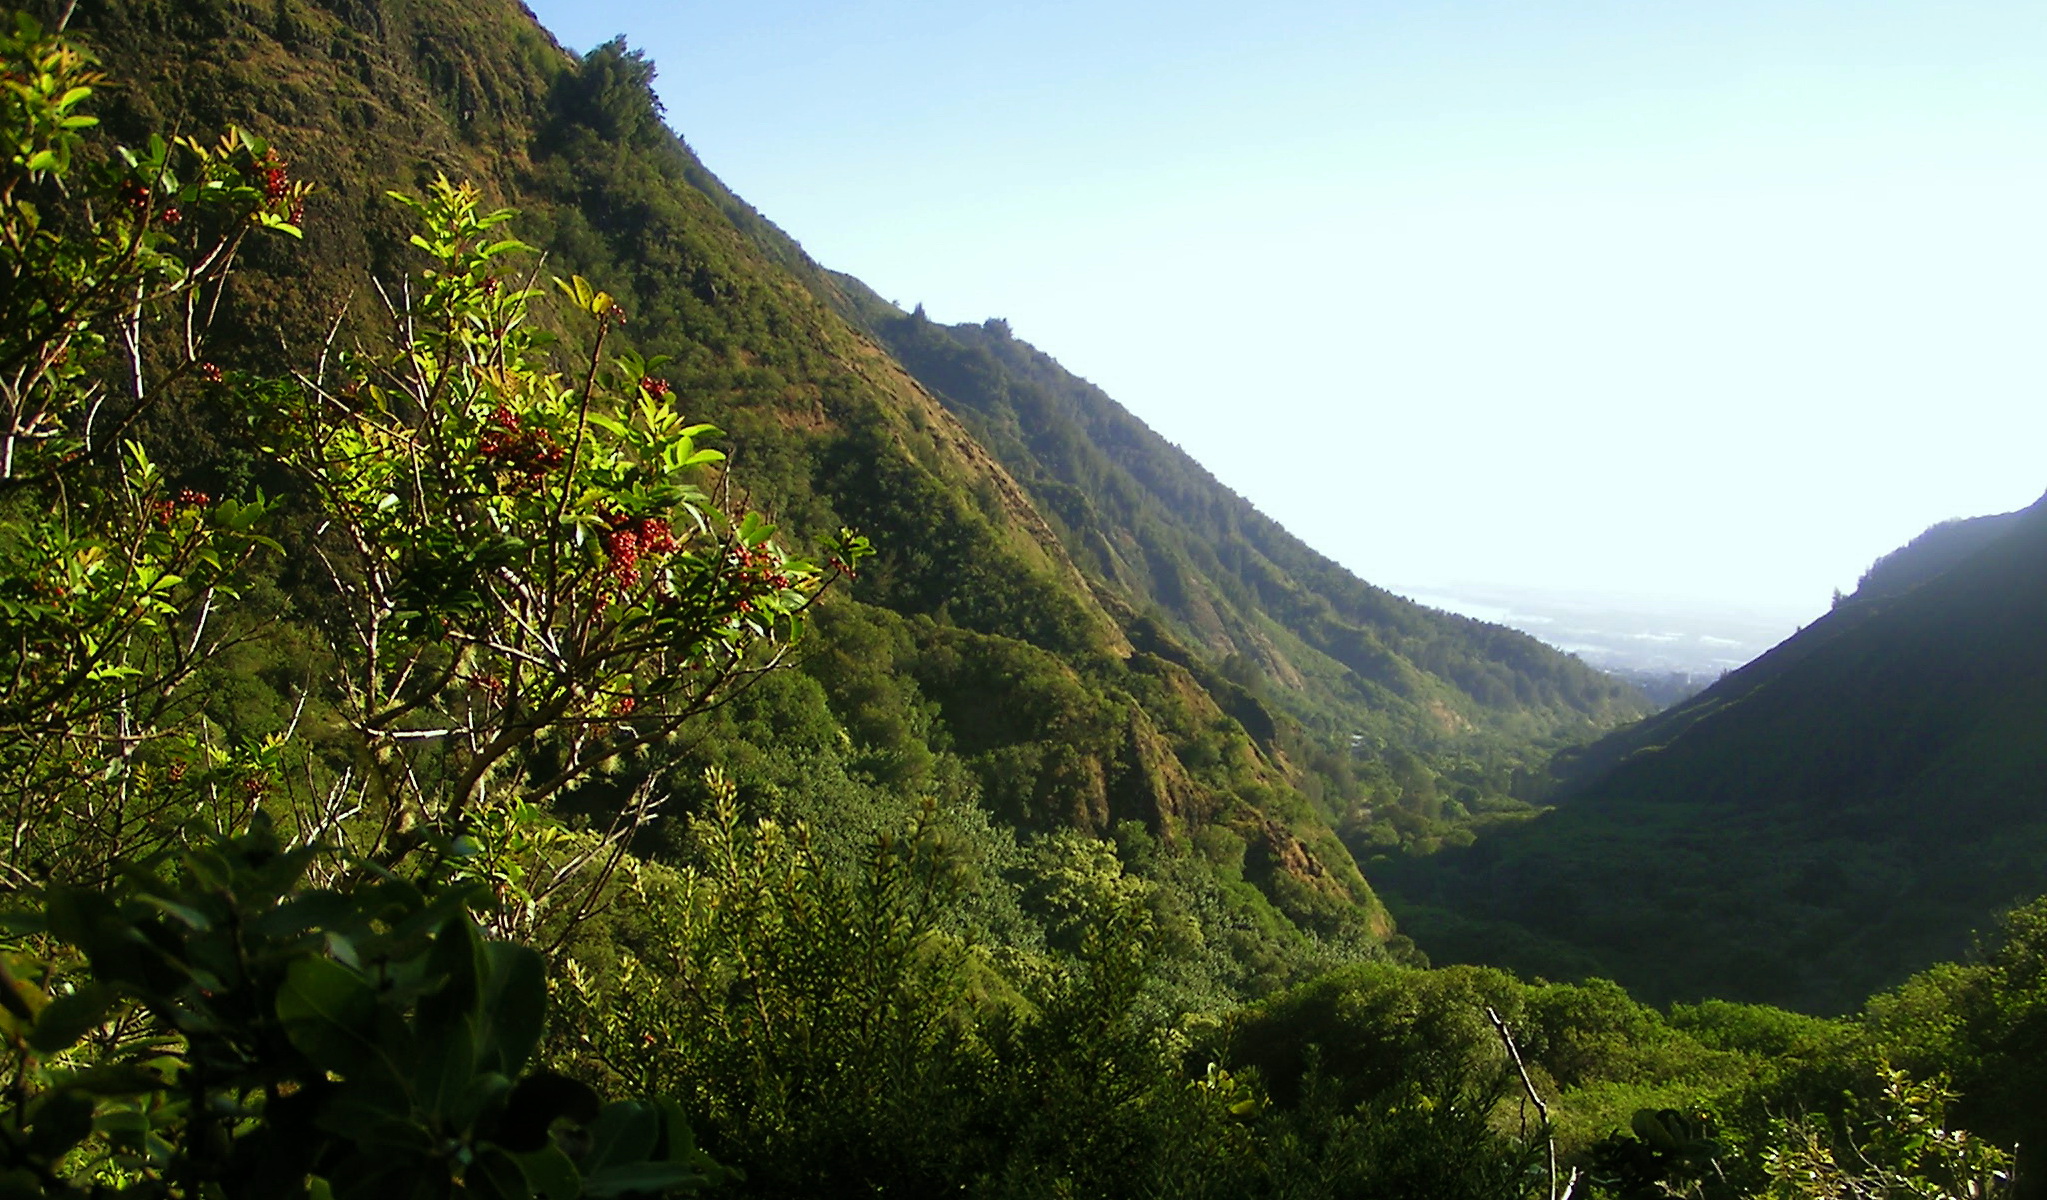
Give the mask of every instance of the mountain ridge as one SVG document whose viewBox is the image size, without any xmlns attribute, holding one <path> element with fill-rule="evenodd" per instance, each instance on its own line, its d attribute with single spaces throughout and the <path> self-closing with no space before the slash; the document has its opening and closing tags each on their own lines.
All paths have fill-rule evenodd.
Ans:
<svg viewBox="0 0 2047 1200">
<path fill-rule="evenodd" d="M 1567 767 L 1553 814 L 1439 862 L 1407 864 L 1394 886 L 1419 927 L 1422 946 L 1456 957 L 1482 954 L 1553 975 L 1602 971 L 1660 1001 L 1718 995 L 1833 1010 L 1938 958 L 1962 955 L 1969 935 L 2004 907 L 2047 889 L 2047 741 L 2036 732 L 2047 718 L 2047 501 L 2010 515 L 2000 534 L 1903 588 L 1852 599 L 1689 701 L 1591 745 Z"/>
</svg>

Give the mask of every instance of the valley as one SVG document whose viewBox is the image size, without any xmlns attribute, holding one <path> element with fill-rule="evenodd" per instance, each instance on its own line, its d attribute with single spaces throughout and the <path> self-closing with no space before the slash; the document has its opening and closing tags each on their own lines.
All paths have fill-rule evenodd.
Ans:
<svg viewBox="0 0 2047 1200">
<path fill-rule="evenodd" d="M 1002 319 L 941 323 L 824 264 L 712 173 L 654 92 L 655 64 L 622 39 L 575 51 L 510 0 L 87 0 L 19 17 L 0 52 L 13 101 L 0 112 L 0 399 L 11 427 L 0 492 L 0 774 L 11 835 L 0 892 L 0 1196 L 763 1196 L 1670 1197 L 2039 1196 L 2047 895 L 2047 505 L 1930 528 L 1822 614 L 1506 584 L 1395 588 L 1353 574 Z"/>
</svg>

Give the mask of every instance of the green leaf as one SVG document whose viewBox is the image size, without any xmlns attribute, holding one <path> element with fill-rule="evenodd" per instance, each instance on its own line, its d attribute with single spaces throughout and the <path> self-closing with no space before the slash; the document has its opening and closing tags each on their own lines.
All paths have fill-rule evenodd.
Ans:
<svg viewBox="0 0 2047 1200">
<path fill-rule="evenodd" d="M 744 516 L 735 532 L 737 539 L 746 546 L 753 547 L 764 544 L 775 532 L 775 527 L 764 519 L 759 513 L 749 512 Z"/>
<path fill-rule="evenodd" d="M 421 1112 L 452 1122 L 466 1097 L 475 1068 L 477 1038 L 473 1020 L 459 1020 L 435 1036 L 423 1038 L 421 1052 L 412 1072 L 415 1102 Z"/>
<path fill-rule="evenodd" d="M 465 913 L 448 918 L 436 935 L 427 963 L 428 977 L 442 981 L 433 993 L 421 1000 L 417 1013 L 421 1035 L 431 1039 L 451 1032 L 465 1021 L 485 1022 L 488 1016 L 480 1002 L 483 994 L 481 984 L 486 973 L 485 948 L 474 923 Z"/>
<path fill-rule="evenodd" d="M 65 1078 L 64 1085 L 70 1089 L 102 1096 L 133 1096 L 163 1090 L 165 1086 L 165 1075 L 162 1070 L 146 1065 L 115 1064 L 92 1067 Z"/>
<path fill-rule="evenodd" d="M 250 922 L 248 927 L 262 937 L 284 940 L 315 930 L 331 930 L 337 926 L 353 923 L 358 907 L 351 897 L 332 891 L 319 890 L 299 893 L 290 897 Z"/>
<path fill-rule="evenodd" d="M 594 294 L 593 290 L 587 280 L 579 275 L 567 280 L 556 278 L 555 283 L 559 289 L 580 307 L 587 308 Z"/>
<path fill-rule="evenodd" d="M 0 934 L 18 937 L 44 933 L 48 927 L 47 919 L 43 913 L 28 909 L 0 909 Z"/>
<path fill-rule="evenodd" d="M 93 1103 L 88 1097 L 75 1091 L 66 1090 L 48 1094 L 32 1110 L 27 1140 L 30 1151 L 47 1160 L 54 1160 L 62 1156 L 90 1134 L 93 1128 Z"/>
<path fill-rule="evenodd" d="M 501 1149 L 485 1145 L 479 1152 L 463 1178 L 464 1188 L 469 1194 L 490 1200 L 530 1200 L 533 1194 L 527 1177 L 520 1164 Z"/>
<path fill-rule="evenodd" d="M 106 1016 L 116 999 L 113 989 L 98 983 L 89 983 L 70 993 L 57 997 L 38 1014 L 34 1028 L 28 1035 L 29 1044 L 41 1055 L 55 1054 L 76 1044 L 86 1033 L 104 1023 Z"/>
<path fill-rule="evenodd" d="M 550 1145 L 541 1150 L 512 1156 L 520 1166 L 528 1183 L 535 1192 L 548 1200 L 574 1200 L 582 1194 L 582 1178 L 572 1162 L 560 1148 Z"/>
<path fill-rule="evenodd" d="M 363 1152 L 395 1159 L 409 1155 L 433 1155 L 442 1145 L 427 1129 L 412 1119 L 401 1095 L 365 1092 L 348 1094 L 327 1105 L 321 1112 L 316 1123 L 320 1129 L 339 1136 Z"/>
<path fill-rule="evenodd" d="M 662 1125 L 662 1135 L 654 1152 L 662 1159 L 681 1161 L 696 1152 L 694 1134 L 679 1103 L 671 1097 L 654 1097 L 651 1102 L 659 1115 Z"/>
<path fill-rule="evenodd" d="M 161 896 L 145 894 L 137 897 L 138 901 L 154 908 L 179 921 L 196 932 L 203 932 L 211 928 L 211 921 L 206 915 L 196 909 Z"/>
<path fill-rule="evenodd" d="M 159 995 L 179 988 L 186 975 L 123 918 L 110 900 L 100 894 L 62 888 L 52 893 L 47 903 L 46 914 L 52 935 L 84 950 L 99 981 L 135 988 L 145 995 Z"/>
<path fill-rule="evenodd" d="M 377 1007 L 375 988 L 363 976 L 325 958 L 303 957 L 291 965 L 276 998 L 276 1011 L 292 1044 L 322 1069 L 337 1072 L 345 1077 L 361 1069 L 370 1057 L 379 1053 L 372 1033 Z"/>
<path fill-rule="evenodd" d="M 518 1075 L 545 1031 L 547 998 L 544 961 L 533 949 L 508 942 L 491 942 L 485 947 L 488 973 L 485 988 L 485 1007 L 489 1022 L 489 1049 L 495 1059 L 494 1066 L 508 1076 Z"/>
<path fill-rule="evenodd" d="M 503 1111 L 513 1089 L 510 1079 L 498 1072 L 483 1070 L 472 1076 L 455 1110 L 459 1124 L 466 1128 L 475 1125 L 485 1114 Z"/>
<path fill-rule="evenodd" d="M 582 1163 L 586 1175 L 592 1178 L 608 1168 L 641 1164 L 653 1149 L 661 1131 L 656 1112 L 648 1105 L 632 1101 L 617 1101 L 606 1106 L 588 1128 L 590 1144 Z"/>
<path fill-rule="evenodd" d="M 583 1196 L 596 1200 L 633 1193 L 659 1193 L 689 1185 L 707 1182 L 707 1176 L 693 1166 L 669 1162 L 643 1162 L 607 1168 L 588 1177 L 583 1184 Z"/>
<path fill-rule="evenodd" d="M 148 1137 L 154 1127 L 150 1112 L 130 1107 L 123 1107 L 99 1113 L 93 1122 L 93 1129 L 118 1144 L 139 1145 Z"/>
</svg>

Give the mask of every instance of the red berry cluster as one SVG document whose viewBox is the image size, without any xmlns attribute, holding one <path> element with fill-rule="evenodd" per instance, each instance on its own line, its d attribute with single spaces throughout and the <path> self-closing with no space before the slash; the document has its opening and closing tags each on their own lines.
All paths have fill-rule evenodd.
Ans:
<svg viewBox="0 0 2047 1200">
<path fill-rule="evenodd" d="M 223 371 L 219 366 L 211 362 L 200 362 L 198 366 L 198 372 L 205 381 L 212 383 L 220 383 L 223 379 Z"/>
<path fill-rule="evenodd" d="M 632 517 L 626 514 L 610 514 L 605 518 L 610 528 L 602 537 L 602 544 L 610 561 L 615 582 L 621 588 L 630 588 L 639 582 L 638 560 L 642 554 L 663 555 L 674 553 L 680 547 L 668 521 L 659 517 Z"/>
<path fill-rule="evenodd" d="M 635 698 L 629 695 L 617 697 L 611 707 L 612 716 L 623 717 L 629 716 L 635 711 L 636 705 Z"/>
<path fill-rule="evenodd" d="M 302 224 L 304 217 L 303 196 L 295 192 L 289 176 L 288 164 L 279 159 L 272 153 L 267 153 L 253 165 L 253 172 L 259 180 L 266 202 L 274 204 L 287 198 L 292 200 L 288 219 L 294 224 Z"/>
<path fill-rule="evenodd" d="M 154 192 L 147 186 L 131 180 L 121 183 L 120 197 L 135 218 L 145 221 L 149 219 Z M 166 206 L 156 214 L 156 220 L 165 225 L 177 225 L 182 219 L 181 211 L 174 206 Z"/>
<path fill-rule="evenodd" d="M 566 456 L 549 431 L 543 428 L 525 428 L 517 415 L 501 404 L 495 409 L 478 441 L 476 454 L 489 464 L 512 475 L 515 489 L 535 484 L 545 473 L 562 465 Z"/>
<path fill-rule="evenodd" d="M 169 527 L 180 509 L 200 508 L 212 503 L 212 497 L 206 493 L 189 488 L 182 488 L 176 498 L 156 501 L 152 506 L 152 514 L 157 524 L 162 527 Z"/>
<path fill-rule="evenodd" d="M 266 200 L 272 202 L 282 199 L 289 191 L 288 165 L 270 156 L 258 164 L 258 168 Z"/>
<path fill-rule="evenodd" d="M 656 399 L 665 398 L 673 392 L 672 386 L 667 380 L 656 377 L 648 376 L 640 378 L 639 387 L 648 394 Z"/>
<path fill-rule="evenodd" d="M 767 549 L 739 545 L 727 549 L 724 579 L 738 594 L 736 610 L 745 614 L 755 611 L 754 599 L 792 587 L 792 578 L 782 569 L 783 563 L 779 556 Z"/>
</svg>

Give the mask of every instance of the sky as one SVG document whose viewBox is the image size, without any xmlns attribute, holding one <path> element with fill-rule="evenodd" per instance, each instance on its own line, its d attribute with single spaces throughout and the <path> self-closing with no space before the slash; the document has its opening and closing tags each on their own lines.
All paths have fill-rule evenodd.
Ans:
<svg viewBox="0 0 2047 1200">
<path fill-rule="evenodd" d="M 1818 614 L 1877 557 L 1939 520 L 2024 507 L 2047 483 L 2047 4 L 1624 0 L 1601 3 L 1051 0 L 1045 3 L 531 0 L 543 24 L 578 51 L 622 33 L 654 61 L 669 121 L 712 170 L 822 262 L 944 322 L 1007 318 L 1015 332 L 1099 386 L 1311 544 L 1373 582 L 1416 590 L 1485 585 L 1659 597 Z"/>
</svg>

